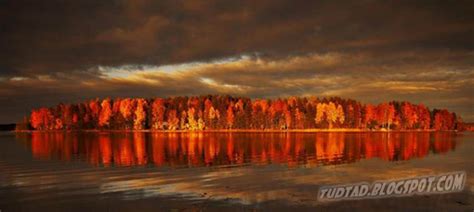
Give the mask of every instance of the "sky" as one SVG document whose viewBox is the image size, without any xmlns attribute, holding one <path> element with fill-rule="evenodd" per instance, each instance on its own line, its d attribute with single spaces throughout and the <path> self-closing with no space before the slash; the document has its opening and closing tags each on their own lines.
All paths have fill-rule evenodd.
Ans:
<svg viewBox="0 0 474 212">
<path fill-rule="evenodd" d="M 411 1 L 378 1 L 370 0 L 348 1 L 333 0 L 313 1 L 280 0 L 236 1 L 213 1 L 85 0 L 50 0 L 44 1 L 0 0 L 0 123 L 17 122 L 33 108 L 61 103 L 75 103 L 93 98 L 116 97 L 162 97 L 188 95 L 226 94 L 256 98 L 273 98 L 293 96 L 336 96 L 355 99 L 365 103 L 377 103 L 393 100 L 425 104 L 430 108 L 446 108 L 459 114 L 465 121 L 474 122 L 474 1 Z"/>
</svg>

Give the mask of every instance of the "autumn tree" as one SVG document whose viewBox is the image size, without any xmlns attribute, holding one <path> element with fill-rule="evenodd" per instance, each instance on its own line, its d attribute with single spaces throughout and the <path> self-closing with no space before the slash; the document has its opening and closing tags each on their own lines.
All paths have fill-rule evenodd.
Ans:
<svg viewBox="0 0 474 212">
<path fill-rule="evenodd" d="M 158 98 L 154 100 L 153 101 L 151 105 L 151 129 L 156 130 L 161 130 L 164 128 L 165 110 L 166 110 L 165 106 L 165 102 L 163 99 L 159 98 Z"/>
<path fill-rule="evenodd" d="M 378 125 L 377 118 L 377 109 L 374 105 L 370 104 L 367 104 L 365 107 L 364 126 L 365 124 L 366 128 L 371 129 Z"/>
<path fill-rule="evenodd" d="M 101 108 L 99 118 L 99 127 L 104 128 L 109 127 L 110 125 L 110 120 L 112 116 L 112 113 L 111 102 L 109 98 L 102 100 L 101 104 Z"/>
<path fill-rule="evenodd" d="M 87 111 L 88 114 L 90 119 L 88 121 L 90 122 L 88 123 L 90 128 L 95 129 L 98 127 L 99 118 L 101 107 L 100 109 L 100 104 L 98 99 L 92 99 L 94 100 L 90 100 L 87 105 L 88 106 Z"/>
<path fill-rule="evenodd" d="M 456 121 L 455 115 L 451 113 L 447 110 L 445 109 L 441 109 L 443 110 L 436 110 L 432 113 L 434 113 L 434 117 L 433 128 L 436 130 L 451 130 L 455 129 L 455 119 Z"/>
<path fill-rule="evenodd" d="M 168 120 L 167 118 L 168 126 L 168 130 L 177 130 L 179 126 L 179 120 L 177 112 L 175 109 L 171 109 L 173 110 L 169 110 L 168 115 Z"/>
<path fill-rule="evenodd" d="M 188 129 L 187 119 L 187 115 L 186 111 L 182 110 L 184 111 L 181 111 L 180 122 L 180 129 L 183 130 Z"/>
<path fill-rule="evenodd" d="M 54 118 L 48 108 L 41 108 L 37 110 L 33 110 L 31 114 L 30 123 L 33 128 L 33 129 L 42 130 L 50 130 L 52 129 L 52 125 L 51 127 Z"/>
<path fill-rule="evenodd" d="M 377 106 L 377 122 L 387 129 L 390 129 L 390 125 L 393 123 L 395 116 L 395 109 L 394 105 L 387 103 L 382 103 Z"/>
<path fill-rule="evenodd" d="M 144 128 L 144 124 L 146 120 L 146 111 L 147 103 L 145 99 L 142 99 L 140 98 L 135 100 L 136 103 L 134 104 L 136 105 L 134 115 L 134 125 L 133 129 L 136 130 L 143 130 Z"/>
<path fill-rule="evenodd" d="M 134 108 L 134 102 L 132 99 L 128 98 L 127 98 L 120 101 L 120 106 L 119 110 L 123 120 L 123 123 L 121 123 L 121 127 L 124 129 L 131 129 L 133 124 L 133 116 L 132 116 Z"/>
<path fill-rule="evenodd" d="M 73 104 L 59 104 L 50 108 L 33 109 L 27 123 L 35 130 L 103 129 L 148 130 L 179 130 L 228 129 L 303 129 L 326 128 L 357 128 L 368 129 L 379 128 L 394 129 L 451 130 L 463 128 L 461 117 L 444 109 L 431 111 L 422 104 L 417 105 L 407 102 L 385 102 L 375 106 L 371 104 L 364 105 L 354 100 L 335 97 L 319 99 L 315 97 L 295 97 L 272 99 L 252 99 L 244 97 L 238 97 L 213 95 L 194 97 L 177 97 L 148 99 L 138 98 L 95 99 Z"/>
<path fill-rule="evenodd" d="M 428 108 L 422 104 L 421 104 L 417 106 L 417 111 L 419 119 L 418 118 L 419 123 L 419 125 L 418 123 L 420 129 L 426 130 L 430 129 L 431 119 L 431 117 L 430 112 Z"/>
<path fill-rule="evenodd" d="M 414 129 L 419 117 L 418 118 L 417 108 L 416 106 L 408 102 L 403 102 L 401 108 L 401 114 L 402 124 L 402 128 L 407 129 Z"/>
<path fill-rule="evenodd" d="M 188 110 L 187 114 L 188 122 L 188 129 L 193 130 L 197 130 L 198 128 L 198 123 L 195 117 L 195 109 L 192 107 L 191 106 Z"/>
<path fill-rule="evenodd" d="M 234 120 L 234 114 L 232 105 L 229 105 L 227 109 L 226 115 L 227 125 L 228 128 L 231 129 L 233 128 Z"/>
<path fill-rule="evenodd" d="M 328 124 L 329 129 L 333 128 L 333 124 L 337 121 L 341 124 L 343 123 L 345 119 L 344 112 L 341 105 L 337 105 L 332 102 L 328 102 L 330 103 L 318 103 L 316 107 L 316 115 L 315 120 L 317 124 L 321 123 L 322 121 L 326 121 Z"/>
</svg>

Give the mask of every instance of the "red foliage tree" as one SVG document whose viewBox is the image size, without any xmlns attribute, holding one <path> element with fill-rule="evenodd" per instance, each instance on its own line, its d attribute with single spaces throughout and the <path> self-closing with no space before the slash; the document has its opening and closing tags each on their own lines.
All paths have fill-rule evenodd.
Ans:
<svg viewBox="0 0 474 212">
<path fill-rule="evenodd" d="M 108 99 L 104 99 L 101 103 L 101 109 L 99 117 L 99 127 L 109 127 L 110 125 L 110 120 L 112 116 L 112 111 L 110 99 L 106 98 Z"/>
<path fill-rule="evenodd" d="M 164 128 L 164 124 L 165 112 L 166 108 L 165 107 L 165 102 L 163 99 L 159 98 L 158 98 L 154 100 L 153 101 L 151 107 L 151 114 L 152 112 L 151 119 L 151 129 L 155 130 L 159 130 Z"/>
<path fill-rule="evenodd" d="M 248 98 L 224 96 L 203 96 L 199 97 L 180 97 L 148 99 L 136 98 L 92 100 L 77 104 L 60 104 L 55 107 L 32 110 L 29 120 L 32 129 L 39 130 L 98 129 L 171 130 L 234 129 L 299 129 L 343 127 L 348 128 L 362 128 L 371 129 L 376 128 L 399 129 L 420 129 L 427 130 L 431 128 L 438 130 L 447 130 L 462 129 L 462 118 L 444 109 L 430 111 L 424 104 L 414 105 L 408 102 L 396 102 L 382 103 L 376 106 L 369 104 L 362 106 L 358 101 L 342 99 L 337 97 L 320 99 L 313 97 L 306 98 L 291 97 L 287 99 L 277 99 L 273 100 L 261 99 L 252 100 Z M 29 127 L 26 122 L 24 128 Z"/>
<path fill-rule="evenodd" d="M 52 124 L 53 124 L 54 117 L 53 116 L 48 108 L 41 108 L 37 110 L 33 110 L 31 114 L 30 123 L 33 129 L 40 130 L 52 130 L 53 128 Z"/>
<path fill-rule="evenodd" d="M 135 103 L 134 120 L 133 130 L 142 130 L 145 128 L 144 126 L 146 119 L 146 115 L 147 101 L 144 99 L 139 98 L 141 99 L 135 99 Z"/>
</svg>

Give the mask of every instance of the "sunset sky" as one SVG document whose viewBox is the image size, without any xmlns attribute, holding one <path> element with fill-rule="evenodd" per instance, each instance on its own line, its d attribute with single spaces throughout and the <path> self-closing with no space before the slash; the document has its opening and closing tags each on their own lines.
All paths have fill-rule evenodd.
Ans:
<svg viewBox="0 0 474 212">
<path fill-rule="evenodd" d="M 292 96 L 337 96 L 359 100 L 366 104 L 393 100 L 423 103 L 430 108 L 446 108 L 461 115 L 465 121 L 474 122 L 474 1 L 376 1 L 370 0 L 348 1 L 289 1 L 269 0 L 247 1 L 149 1 L 145 0 L 125 1 L 118 0 L 110 1 L 100 0 L 43 1 L 1 0 L 0 8 L 0 123 L 17 122 L 33 108 L 64 103 L 75 103 L 95 97 L 162 97 L 184 95 L 227 94 L 257 98 L 274 98 Z"/>
</svg>

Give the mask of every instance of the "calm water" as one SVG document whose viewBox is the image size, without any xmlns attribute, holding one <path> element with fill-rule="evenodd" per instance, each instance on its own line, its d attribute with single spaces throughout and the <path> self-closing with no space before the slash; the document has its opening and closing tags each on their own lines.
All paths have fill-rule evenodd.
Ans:
<svg viewBox="0 0 474 212">
<path fill-rule="evenodd" d="M 465 210 L 473 209 L 474 173 L 474 134 L 470 133 L 321 133 L 88 133 L 26 133 L 18 134 L 8 133 L 0 134 L 0 211 L 73 210 L 158 210 L 162 209 L 207 210 L 233 209 L 240 210 L 282 210 L 319 208 L 344 210 L 353 208 L 367 210 L 391 209 L 396 210 L 410 208 L 418 209 Z M 466 190 L 460 193 L 410 197 L 323 203 L 318 202 L 316 197 L 319 186 L 328 185 L 403 178 L 463 170 L 467 172 Z"/>
</svg>

